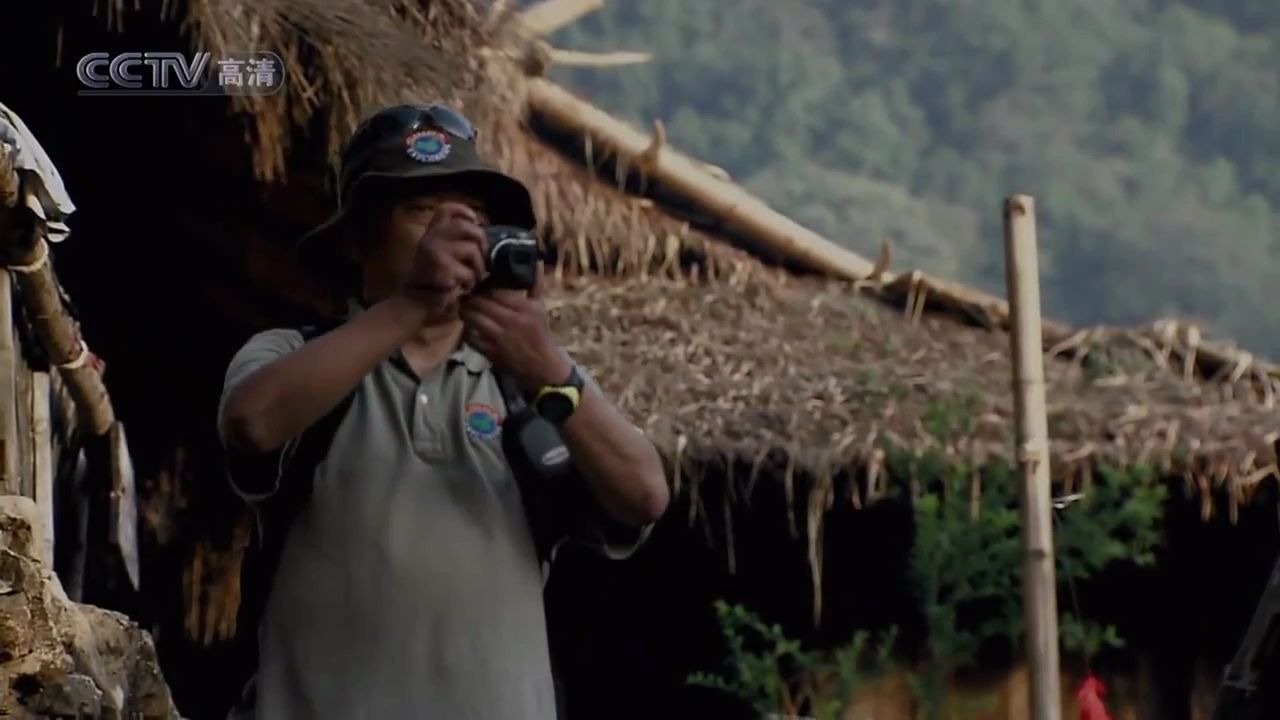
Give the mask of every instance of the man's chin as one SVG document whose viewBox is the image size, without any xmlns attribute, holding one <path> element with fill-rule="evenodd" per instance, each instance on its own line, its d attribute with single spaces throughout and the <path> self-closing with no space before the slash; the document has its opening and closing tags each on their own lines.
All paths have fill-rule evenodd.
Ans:
<svg viewBox="0 0 1280 720">
<path fill-rule="evenodd" d="M 456 300 L 447 305 L 439 311 L 428 315 L 424 322 L 424 326 L 437 326 L 456 322 L 460 320 L 460 302 Z"/>
</svg>

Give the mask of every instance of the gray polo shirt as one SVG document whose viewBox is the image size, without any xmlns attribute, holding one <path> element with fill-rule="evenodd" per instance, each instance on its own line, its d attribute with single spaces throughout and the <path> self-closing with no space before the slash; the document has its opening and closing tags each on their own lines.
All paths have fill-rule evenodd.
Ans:
<svg viewBox="0 0 1280 720">
<path fill-rule="evenodd" d="M 501 449 L 502 397 L 488 360 L 465 345 L 420 379 L 397 354 L 364 378 L 324 460 L 317 468 L 312 498 L 291 527 L 262 622 L 257 717 L 263 720 L 382 720 L 409 718 L 460 720 L 552 720 L 556 716 L 543 605 L 543 576 L 517 486 Z M 259 367 L 302 346 L 303 338 L 297 330 L 272 330 L 255 335 L 231 361 L 222 396 Z M 612 557 L 624 557 L 647 536 L 647 528 L 632 545 L 607 547 Z"/>
</svg>

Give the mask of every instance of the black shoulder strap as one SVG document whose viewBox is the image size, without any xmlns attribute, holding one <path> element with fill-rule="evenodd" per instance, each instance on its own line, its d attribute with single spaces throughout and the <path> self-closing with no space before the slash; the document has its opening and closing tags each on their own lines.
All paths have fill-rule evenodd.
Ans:
<svg viewBox="0 0 1280 720">
<path fill-rule="evenodd" d="M 513 377 L 504 373 L 498 373 L 496 377 L 506 406 L 506 410 L 508 414 L 516 414 L 521 412 L 527 407 L 527 403 L 524 398 L 516 382 Z"/>
<path fill-rule="evenodd" d="M 335 434 L 356 396 L 354 391 L 345 397 L 328 413 L 302 433 L 291 453 L 282 457 L 274 469 L 277 474 L 278 488 L 276 492 L 256 505 L 254 510 L 257 515 L 255 549 L 243 558 L 241 569 L 241 603 L 238 622 L 251 629 L 241 640 L 250 646 L 249 661 L 236 669 L 249 680 L 236 707 L 252 708 L 258 657 L 258 628 L 280 559 L 290 526 L 310 498 L 316 468 L 327 454 Z M 300 328 L 303 341 L 307 342 L 333 329 L 337 325 L 318 325 Z"/>
<path fill-rule="evenodd" d="M 298 439 L 293 450 L 287 457 L 282 459 L 279 468 L 279 491 L 273 499 L 270 518 L 263 518 L 278 526 L 273 529 L 264 528 L 264 535 L 276 533 L 282 536 L 300 509 L 309 498 L 314 480 L 314 471 L 327 454 L 337 430 L 354 400 L 355 391 L 352 391 L 324 416 L 304 431 Z M 306 326 L 300 329 L 304 343 L 322 335 L 334 328 L 336 324 Z"/>
</svg>

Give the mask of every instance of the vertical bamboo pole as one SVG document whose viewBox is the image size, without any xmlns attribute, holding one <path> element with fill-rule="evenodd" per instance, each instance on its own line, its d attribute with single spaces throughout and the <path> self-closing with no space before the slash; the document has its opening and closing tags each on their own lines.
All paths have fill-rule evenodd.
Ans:
<svg viewBox="0 0 1280 720">
<path fill-rule="evenodd" d="M 33 448 L 32 457 L 34 498 L 42 518 L 43 537 L 41 541 L 42 561 L 51 569 L 54 565 L 54 526 L 53 467 L 51 413 L 52 396 L 50 374 L 45 372 L 32 372 L 32 385 L 31 430 Z"/>
<path fill-rule="evenodd" d="M 17 373 L 19 365 L 18 349 L 15 334 L 11 279 L 9 273 L 0 268 L 0 494 L 20 494 L 20 479 L 18 471 L 22 450 L 17 421 L 17 404 L 22 401 L 17 395 Z"/>
<path fill-rule="evenodd" d="M 1027 661 L 1031 677 L 1029 696 L 1032 720 L 1061 720 L 1061 702 L 1058 644 L 1058 627 L 1051 506 L 1046 403 L 1043 358 L 1038 259 L 1033 197 L 1015 194 L 1005 199 L 1003 211 L 1008 302 L 1011 310 L 1011 336 L 1016 439 L 1023 554 L 1023 590 Z"/>
<path fill-rule="evenodd" d="M 31 427 L 32 370 L 25 360 L 23 338 L 15 323 L 14 328 L 14 355 L 16 359 L 14 378 L 13 402 L 16 425 L 15 436 L 20 444 L 16 453 L 17 493 L 34 500 L 33 452 Z"/>
</svg>

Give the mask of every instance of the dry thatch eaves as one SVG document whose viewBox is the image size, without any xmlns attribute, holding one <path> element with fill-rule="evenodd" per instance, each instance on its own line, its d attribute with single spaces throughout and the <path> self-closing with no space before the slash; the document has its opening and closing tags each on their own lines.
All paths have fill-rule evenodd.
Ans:
<svg viewBox="0 0 1280 720">
<path fill-rule="evenodd" d="M 596 369 L 604 386 L 651 431 L 670 459 L 683 458 L 686 471 L 708 464 L 724 467 L 728 461 L 791 465 L 812 475 L 856 472 L 863 480 L 858 503 L 883 491 L 887 448 L 939 453 L 960 465 L 981 466 L 994 459 L 1012 460 L 1012 398 L 1007 337 L 928 315 L 913 323 L 882 303 L 834 283 L 789 279 L 780 273 L 772 282 L 702 284 L 660 280 L 569 280 L 551 303 L 558 328 L 577 357 Z M 1070 490 L 1088 485 L 1099 464 L 1120 467 L 1143 465 L 1162 475 L 1184 476 L 1200 488 L 1225 487 L 1236 501 L 1277 470 L 1271 444 L 1280 433 L 1280 413 L 1243 382 L 1208 383 L 1184 378 L 1162 366 L 1138 334 L 1117 336 L 1080 363 L 1064 359 L 1046 364 L 1053 472 Z"/>
<path fill-rule="evenodd" d="M 461 104 L 482 129 L 481 143 L 496 161 L 530 186 L 567 290 L 553 300 L 561 332 L 619 400 L 653 431 L 676 468 L 697 459 L 749 458 L 806 470 L 815 476 L 861 467 L 875 486 L 887 445 L 919 450 L 933 447 L 966 464 L 1011 455 L 1007 310 L 1001 300 L 915 273 L 892 275 L 879 263 L 862 294 L 846 285 L 795 280 L 685 222 L 660 203 L 619 190 L 647 158 L 612 156 L 607 177 L 594 170 L 608 153 L 585 131 L 577 141 L 586 164 L 551 147 L 528 122 L 528 93 L 546 58 L 511 13 L 466 0 L 420 2 L 309 0 L 188 0 L 187 17 L 197 46 L 216 52 L 247 47 L 274 48 L 288 62 L 288 91 L 274 96 L 236 99 L 251 114 L 256 171 L 265 182 L 283 178 L 298 129 L 323 116 L 331 154 L 362 115 L 383 103 L 438 98 Z M 1165 474 L 1184 475 L 1199 488 L 1225 487 L 1234 501 L 1277 469 L 1271 442 L 1280 430 L 1275 400 L 1280 371 L 1243 353 L 1205 345 L 1194 329 L 1164 323 L 1146 331 L 1078 331 L 1048 323 L 1045 342 L 1055 354 L 1076 358 L 1048 366 L 1054 475 L 1069 483 L 1086 482 L 1098 463 L 1150 464 Z M 992 329 L 967 328 L 954 314 Z"/>
</svg>

